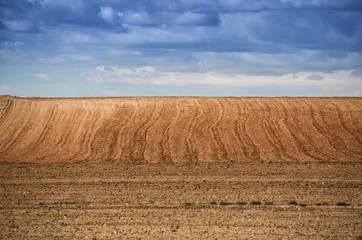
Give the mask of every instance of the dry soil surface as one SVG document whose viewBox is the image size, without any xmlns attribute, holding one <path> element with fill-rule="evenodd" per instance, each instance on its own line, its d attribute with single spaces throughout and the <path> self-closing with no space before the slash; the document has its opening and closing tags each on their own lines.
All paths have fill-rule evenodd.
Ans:
<svg viewBox="0 0 362 240">
<path fill-rule="evenodd" d="M 18 98 L 0 95 L 0 239 L 287 239 L 362 239 L 362 98 L 98 98 L 66 99 Z M 260 201 L 260 205 L 252 205 L 251 201 Z M 296 205 L 289 205 L 289 201 L 295 201 Z"/>
<path fill-rule="evenodd" d="M 362 190 L 361 163 L 317 163 L 263 162 L 228 163 L 199 163 L 195 164 L 179 163 L 140 164 L 21 164 L 5 163 L 0 166 L 0 239 L 362 239 Z M 261 201 L 262 205 L 251 205 L 250 201 Z M 345 202 L 350 206 L 337 206 L 338 202 Z M 230 202 L 234 205 L 220 205 L 221 202 Z M 288 205 L 294 199 L 299 205 Z M 247 202 L 247 205 L 237 205 L 236 202 Z M 274 205 L 265 205 L 270 201 Z M 300 206 L 301 202 L 308 206 Z M 209 204 L 215 200 L 215 205 Z"/>
<path fill-rule="evenodd" d="M 0 118 L 0 161 L 17 162 L 121 162 L 126 163 L 189 162 L 242 161 L 340 161 L 347 162 L 362 161 L 362 98 L 191 98 L 183 97 L 105 98 L 53 99 L 35 98 L 16 98 L 3 96 L 0 106 L 1 111 Z"/>
</svg>

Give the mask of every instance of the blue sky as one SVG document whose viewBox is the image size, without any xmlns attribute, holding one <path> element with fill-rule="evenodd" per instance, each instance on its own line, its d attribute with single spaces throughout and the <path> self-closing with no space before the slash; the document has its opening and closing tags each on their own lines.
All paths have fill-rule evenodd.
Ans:
<svg viewBox="0 0 362 240">
<path fill-rule="evenodd" d="M 113 96 L 362 96 L 362 0 L 149 0 L 0 0 L 0 93 L 21 96 L 62 97 Z"/>
</svg>

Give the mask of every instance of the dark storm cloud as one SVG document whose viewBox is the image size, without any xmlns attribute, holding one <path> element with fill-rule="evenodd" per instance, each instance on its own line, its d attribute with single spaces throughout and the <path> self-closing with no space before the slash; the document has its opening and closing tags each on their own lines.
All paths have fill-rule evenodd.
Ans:
<svg viewBox="0 0 362 240">
<path fill-rule="evenodd" d="M 329 48 L 339 48 L 353 50 L 361 50 L 362 18 L 362 2 L 357 0 L 333 1 L 322 0 L 318 1 L 280 1 L 276 0 L 246 1 L 229 0 L 217 1 L 193 1 L 189 0 L 177 1 L 164 0 L 156 1 L 148 1 L 144 0 L 134 1 L 127 0 L 119 1 L 88 1 L 76 0 L 72 1 L 58 0 L 2 0 L 0 4 L 1 8 L 1 22 L 2 36 L 8 32 L 16 32 L 29 33 L 29 38 L 33 37 L 31 33 L 42 33 L 46 34 L 53 30 L 59 31 L 70 30 L 91 34 L 97 31 L 98 37 L 103 41 L 102 34 L 107 32 L 126 33 L 138 31 L 132 27 L 153 28 L 183 37 L 192 35 L 192 44 L 187 45 L 180 39 L 180 48 L 197 48 L 197 44 L 204 44 L 214 51 L 275 51 L 287 51 L 289 47 L 312 49 Z M 166 35 L 164 39 L 157 38 L 153 43 L 172 43 L 175 48 L 175 39 L 168 40 Z M 143 36 L 139 34 L 139 41 L 132 41 L 126 44 L 141 44 Z M 197 27 L 205 27 L 206 30 L 202 31 Z M 22 36 L 23 41 L 27 41 L 26 36 Z M 151 42 L 145 41 L 146 45 Z M 283 49 L 279 49 L 281 44 Z"/>
<path fill-rule="evenodd" d="M 266 66 L 259 73 L 286 73 L 288 69 L 311 71 L 331 71 L 338 66 L 344 69 L 357 69 L 362 49 L 362 1 L 356 0 L 258 0 L 160 0 L 156 1 L 144 0 L 28 0 L 0 0 L 0 58 L 7 61 L 37 61 L 51 63 L 67 63 L 102 64 L 115 62 L 132 65 L 152 63 L 157 64 L 162 68 L 171 62 L 183 70 L 188 69 L 206 71 L 206 66 L 222 67 L 247 70 L 256 69 L 259 61 Z M 266 63 L 261 59 L 255 61 L 256 57 L 266 56 L 271 61 Z M 204 59 L 207 55 L 213 55 L 216 60 Z M 238 57 L 237 53 L 249 53 Z M 229 52 L 233 55 L 221 55 Z"/>
<path fill-rule="evenodd" d="M 266 11 L 257 13 L 251 12 L 221 14 L 221 28 L 230 39 L 255 43 L 261 42 L 261 45 L 270 44 L 277 46 L 282 46 L 286 51 L 288 47 L 311 49 L 327 49 L 329 48 L 347 50 L 361 50 L 362 42 L 361 38 L 362 28 L 362 14 L 355 12 L 344 12 L 308 10 L 301 10 L 299 11 Z"/>
<path fill-rule="evenodd" d="M 362 0 L 356 0 L 156 0 L 0 0 L 0 85 L 3 90 L 15 92 L 27 82 L 20 79 L 38 79 L 37 83 L 42 83 L 49 79 L 48 85 L 57 83 L 64 74 L 64 83 L 69 78 L 75 79 L 75 91 L 83 91 L 81 79 L 91 82 L 103 83 L 110 80 L 112 84 L 120 84 L 171 85 L 185 86 L 203 84 L 222 86 L 271 86 L 316 88 L 320 90 L 319 94 L 361 95 L 362 29 Z M 31 89 L 33 85 L 28 85 L 27 89 Z M 19 86 L 14 85 L 14 78 Z M 64 87 L 64 92 L 69 91 Z"/>
</svg>

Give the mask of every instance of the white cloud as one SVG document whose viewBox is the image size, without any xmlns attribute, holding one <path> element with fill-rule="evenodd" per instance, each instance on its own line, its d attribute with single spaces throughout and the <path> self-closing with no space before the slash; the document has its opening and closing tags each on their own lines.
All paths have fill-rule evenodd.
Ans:
<svg viewBox="0 0 362 240">
<path fill-rule="evenodd" d="M 123 83 L 137 84 L 150 82 L 152 84 L 151 78 L 156 78 L 162 77 L 163 73 L 157 72 L 155 68 L 146 66 L 144 67 L 134 69 L 134 70 L 126 68 L 120 68 L 113 66 L 98 66 L 95 71 L 87 73 L 83 73 L 82 75 L 85 80 L 89 82 L 96 83 L 101 83 L 105 82 L 112 83 L 120 83 L 125 82 Z"/>
<path fill-rule="evenodd" d="M 0 85 L 0 94 L 9 94 L 9 91 L 13 90 L 8 86 L 6 85 Z"/>
<path fill-rule="evenodd" d="M 111 7 L 101 7 L 98 16 L 105 20 L 105 21 L 109 22 L 113 22 L 114 11 L 113 10 Z"/>
<path fill-rule="evenodd" d="M 286 53 L 268 53 L 246 52 L 226 52 L 222 53 L 214 52 L 203 52 L 193 53 L 193 57 L 199 66 L 198 66 L 201 71 L 211 71 L 232 73 L 234 74 L 243 73 L 249 75 L 281 75 L 289 73 L 302 72 L 329 72 L 343 70 L 359 69 L 362 58 L 362 54 L 358 53 L 348 54 L 345 57 L 341 56 L 335 57 L 327 56 L 323 51 L 313 50 L 300 50 L 296 52 Z"/>
<path fill-rule="evenodd" d="M 101 91 L 102 95 L 109 96 L 116 96 L 117 94 L 117 92 L 115 91 L 102 91 L 102 93 Z"/>
<path fill-rule="evenodd" d="M 307 79 L 308 80 L 316 81 L 320 81 L 324 79 L 324 77 L 318 74 L 314 74 L 310 75 Z"/>
<path fill-rule="evenodd" d="M 53 79 L 45 74 L 39 73 L 35 74 L 34 73 L 33 78 L 34 80 L 42 82 L 49 82 L 53 81 Z"/>
<path fill-rule="evenodd" d="M 335 71 L 331 73 L 319 72 L 299 72 L 286 74 L 278 76 L 256 75 L 234 74 L 230 74 L 214 72 L 207 72 L 201 73 L 193 72 L 189 73 L 175 72 L 159 71 L 152 67 L 145 67 L 132 69 L 126 68 L 120 68 L 113 66 L 98 66 L 95 71 L 81 74 L 85 80 L 91 83 L 135 84 L 136 85 L 153 85 L 176 86 L 205 85 L 224 86 L 247 87 L 264 87 L 269 86 L 292 87 L 315 87 L 328 94 L 335 95 L 342 95 L 346 92 L 353 90 L 354 95 L 362 95 L 361 79 L 353 75 L 354 70 L 348 70 Z M 324 81 L 309 81 L 310 76 L 320 76 Z"/>
</svg>

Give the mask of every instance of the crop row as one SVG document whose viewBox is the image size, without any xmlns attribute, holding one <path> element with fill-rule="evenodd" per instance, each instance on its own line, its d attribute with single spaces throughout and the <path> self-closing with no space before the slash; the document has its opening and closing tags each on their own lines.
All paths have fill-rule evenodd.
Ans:
<svg viewBox="0 0 362 240">
<path fill-rule="evenodd" d="M 255 205 L 274 205 L 274 203 L 272 202 L 266 202 L 262 203 L 261 201 L 252 201 L 248 203 L 248 202 L 243 201 L 235 202 L 230 202 L 222 201 L 218 202 L 216 201 L 213 201 L 209 202 L 209 205 L 220 205 L 224 206 L 229 205 L 248 205 L 246 204 Z M 306 207 L 307 205 L 308 204 L 302 203 L 298 203 L 298 202 L 294 200 L 287 202 L 287 205 L 298 205 L 302 207 Z M 326 206 L 331 205 L 327 202 L 323 202 L 321 203 L 319 202 L 312 205 L 319 206 Z M 350 204 L 345 202 L 338 202 L 337 201 L 336 206 L 350 206 Z M 185 202 L 184 204 L 185 206 L 189 206 L 194 205 L 190 202 Z"/>
</svg>

